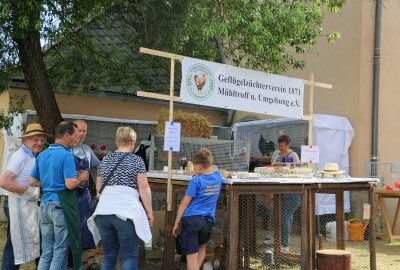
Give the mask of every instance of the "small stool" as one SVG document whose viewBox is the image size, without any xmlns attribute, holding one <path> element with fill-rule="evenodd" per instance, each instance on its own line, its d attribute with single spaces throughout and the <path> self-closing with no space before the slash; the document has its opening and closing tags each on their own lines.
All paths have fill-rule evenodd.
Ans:
<svg viewBox="0 0 400 270">
<path fill-rule="evenodd" d="M 350 252 L 345 250 L 329 249 L 324 249 L 326 250 L 320 250 L 316 251 L 317 257 L 317 269 L 320 270 L 351 270 L 351 254 Z"/>
</svg>

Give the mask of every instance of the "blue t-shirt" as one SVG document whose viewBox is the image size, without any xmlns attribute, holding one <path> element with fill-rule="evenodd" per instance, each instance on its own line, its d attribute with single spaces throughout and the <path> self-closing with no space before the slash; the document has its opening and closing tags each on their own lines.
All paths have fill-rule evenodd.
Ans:
<svg viewBox="0 0 400 270">
<path fill-rule="evenodd" d="M 195 216 L 207 216 L 212 218 L 215 223 L 215 216 L 216 206 L 221 189 L 222 183 L 222 178 L 219 172 L 216 172 L 212 174 L 201 175 L 193 178 L 190 182 L 186 191 L 185 195 L 192 197 L 192 199 L 189 205 L 185 211 L 182 217 Z"/>
<path fill-rule="evenodd" d="M 31 174 L 32 177 L 40 180 L 44 194 L 41 200 L 42 202 L 51 201 L 59 201 L 56 191 L 61 191 L 66 190 L 65 181 L 66 178 L 76 178 L 76 169 L 74 160 L 73 156 L 70 151 L 59 144 L 51 144 L 48 149 L 42 152 L 37 158 Z"/>
</svg>

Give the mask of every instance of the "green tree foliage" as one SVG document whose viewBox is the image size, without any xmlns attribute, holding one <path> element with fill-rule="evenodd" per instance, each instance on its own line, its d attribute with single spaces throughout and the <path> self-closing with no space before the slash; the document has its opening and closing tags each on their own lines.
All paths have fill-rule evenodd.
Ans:
<svg viewBox="0 0 400 270">
<path fill-rule="evenodd" d="M 10 1 L 6 0 L 0 0 L 0 91 L 4 91 L 9 80 L 22 73 L 27 83 L 33 103 L 38 114 L 39 121 L 48 133 L 52 133 L 54 126 L 62 120 L 55 98 L 51 82 L 44 61 L 41 42 L 43 40 L 48 43 L 54 42 L 81 25 L 84 25 L 88 19 L 102 12 L 102 1 L 88 1 L 72 0 L 68 1 L 60 0 L 14 0 Z"/>
<path fill-rule="evenodd" d="M 331 43 L 340 38 L 340 34 L 334 32 L 330 34 L 323 32 L 322 23 L 326 12 L 336 12 L 345 4 L 345 0 L 328 0 L 292 1 L 274 0 L 262 1 L 220 0 L 216 1 L 204 0 L 189 1 L 183 0 L 161 1 L 152 0 L 148 1 L 129 1 L 115 2 L 100 15 L 78 30 L 68 34 L 48 52 L 48 65 L 54 85 L 59 89 L 69 92 L 107 91 L 111 89 L 119 93 L 131 93 L 140 88 L 155 91 L 168 90 L 168 60 L 137 54 L 139 47 L 146 47 L 213 61 L 220 61 L 224 58 L 236 65 L 276 73 L 283 73 L 289 68 L 303 68 L 305 63 L 297 57 L 311 48 L 320 36 L 326 36 Z"/>
<path fill-rule="evenodd" d="M 322 24 L 325 14 L 329 12 L 337 12 L 344 4 L 346 0 L 195 0 L 108 0 L 0 0 L 0 90 L 16 74 L 22 73 L 27 81 L 34 105 L 38 113 L 40 121 L 48 131 L 61 118 L 54 97 L 53 88 L 70 93 L 98 91 L 102 93 L 105 91 L 132 94 L 136 89 L 144 88 L 148 90 L 161 91 L 168 79 L 168 60 L 137 54 L 139 47 L 146 47 L 213 61 L 220 61 L 224 58 L 236 65 L 276 73 L 282 73 L 289 68 L 303 68 L 305 63 L 298 60 L 298 56 L 311 48 L 322 33 L 331 42 L 340 37 L 338 33 L 323 33 Z M 40 40 L 46 42 L 45 50 L 40 49 Z"/>
</svg>

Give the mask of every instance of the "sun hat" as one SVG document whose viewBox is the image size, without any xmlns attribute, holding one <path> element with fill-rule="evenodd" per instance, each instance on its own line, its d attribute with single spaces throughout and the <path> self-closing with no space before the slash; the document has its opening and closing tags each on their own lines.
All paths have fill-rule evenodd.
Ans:
<svg viewBox="0 0 400 270">
<path fill-rule="evenodd" d="M 339 167 L 337 163 L 326 163 L 324 166 L 324 170 L 322 171 L 318 171 L 319 173 L 330 174 L 343 174 L 347 171 L 341 170 L 339 170 Z"/>
<path fill-rule="evenodd" d="M 47 134 L 46 134 L 43 129 L 41 125 L 38 123 L 31 123 L 33 124 L 29 124 L 26 128 L 25 134 L 19 137 L 20 138 L 24 138 L 33 136 L 38 135 L 42 135 L 51 136 Z"/>
</svg>

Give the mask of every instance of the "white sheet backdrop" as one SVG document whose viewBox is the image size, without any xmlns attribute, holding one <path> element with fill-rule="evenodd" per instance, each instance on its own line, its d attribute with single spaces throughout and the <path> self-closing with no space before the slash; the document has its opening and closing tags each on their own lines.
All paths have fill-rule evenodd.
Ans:
<svg viewBox="0 0 400 270">
<path fill-rule="evenodd" d="M 355 133 L 349 121 L 346 117 L 327 115 L 314 115 L 313 130 L 313 144 L 320 146 L 320 163 L 316 164 L 317 170 L 323 170 L 324 164 L 327 163 L 337 163 L 341 170 L 345 170 L 348 175 L 349 171 L 349 155 L 348 151 Z M 336 213 L 335 195 L 325 194 L 316 194 L 315 213 L 317 215 L 331 214 Z M 349 192 L 345 192 L 344 196 L 345 202 L 345 213 L 350 212 L 350 197 Z"/>
</svg>

